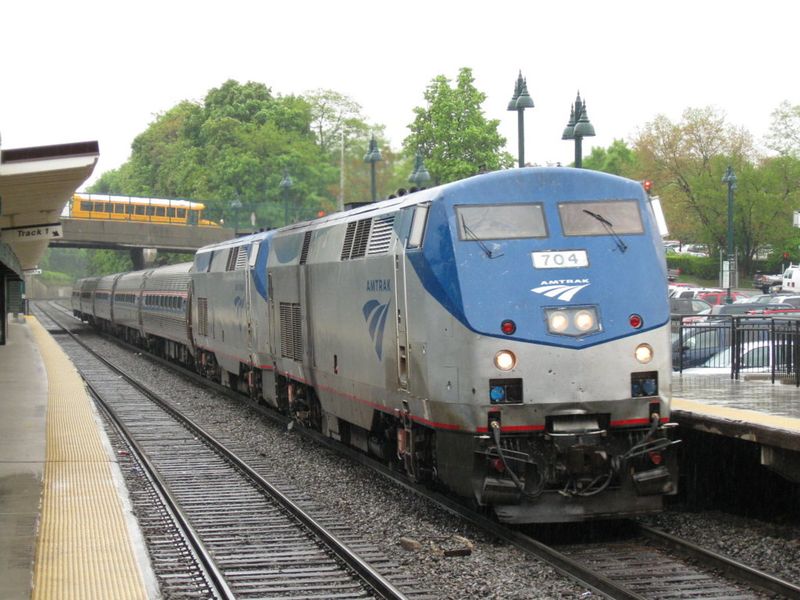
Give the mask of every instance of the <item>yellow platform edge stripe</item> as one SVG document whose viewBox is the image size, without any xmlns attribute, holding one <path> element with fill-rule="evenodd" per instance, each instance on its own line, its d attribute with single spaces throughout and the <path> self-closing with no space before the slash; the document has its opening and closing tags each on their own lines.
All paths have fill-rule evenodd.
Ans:
<svg viewBox="0 0 800 600">
<path fill-rule="evenodd" d="M 766 427 L 800 433 L 800 419 L 783 416 L 766 414 L 755 410 L 740 409 L 716 404 L 712 404 L 672 397 L 671 406 L 673 410 L 679 410 L 701 415 L 707 415 L 724 419 L 730 421 L 736 421 L 758 425 Z"/>
<path fill-rule="evenodd" d="M 46 461 L 44 471 L 42 506 L 33 573 L 32 599 L 82 600 L 87 599 L 147 599 L 143 577 L 132 546 L 121 501 L 112 476 L 111 458 L 107 453 L 101 439 L 90 398 L 74 366 L 55 341 L 35 318 L 28 317 L 28 322 L 43 360 L 48 379 L 48 399 L 46 425 Z"/>
</svg>

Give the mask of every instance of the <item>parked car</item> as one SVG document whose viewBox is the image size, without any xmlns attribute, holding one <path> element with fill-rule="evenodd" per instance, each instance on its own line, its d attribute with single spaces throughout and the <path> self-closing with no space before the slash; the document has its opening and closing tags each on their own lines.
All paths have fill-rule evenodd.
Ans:
<svg viewBox="0 0 800 600">
<path fill-rule="evenodd" d="M 796 293 L 800 291 L 800 265 L 795 265 L 790 263 L 789 267 L 787 267 L 782 276 L 782 280 L 781 289 L 784 291 L 788 291 Z"/>
<path fill-rule="evenodd" d="M 796 308 L 800 308 L 800 295 L 779 295 L 774 297 L 770 304 L 779 304 L 784 305 L 779 308 L 786 308 L 790 306 Z"/>
<path fill-rule="evenodd" d="M 753 287 L 760 290 L 765 294 L 775 291 L 780 290 L 782 285 L 783 276 L 782 274 L 772 275 L 765 274 L 757 270 L 753 278 Z"/>
<path fill-rule="evenodd" d="M 673 338 L 672 349 L 673 370 L 684 370 L 701 365 L 717 354 L 730 347 L 733 329 L 730 318 L 720 318 L 716 321 L 709 317 L 708 321 L 692 324 L 687 327 L 683 327 L 677 338 Z M 738 332 L 741 340 L 747 343 L 754 342 L 768 341 L 773 330 L 770 321 L 758 317 L 739 322 Z"/>
<path fill-rule="evenodd" d="M 670 307 L 670 312 L 673 316 L 678 315 L 708 315 L 711 311 L 711 305 L 707 302 L 698 298 L 686 297 L 673 297 L 669 299 Z"/>
<path fill-rule="evenodd" d="M 712 305 L 719 305 L 727 303 L 727 291 L 704 291 L 699 293 L 695 296 L 708 302 Z M 732 291 L 730 293 L 733 301 L 743 298 L 747 298 L 750 296 L 742 292 Z"/>
<path fill-rule="evenodd" d="M 773 362 L 773 345 L 768 341 L 755 341 L 742 345 L 740 353 L 739 374 L 755 373 L 771 373 Z M 683 374 L 688 375 L 712 375 L 729 374 L 732 370 L 732 348 L 729 346 L 711 357 L 699 366 L 694 368 L 684 369 Z M 777 368 L 782 369 L 790 362 L 791 345 L 780 343 L 774 345 Z"/>
<path fill-rule="evenodd" d="M 738 303 L 713 305 L 709 316 L 709 320 L 720 319 L 736 315 L 751 315 L 764 313 L 766 311 L 783 309 L 786 305 L 775 303 L 743 302 Z"/>
<path fill-rule="evenodd" d="M 722 290 L 715 288 L 693 287 L 685 287 L 673 289 L 669 295 L 670 297 L 683 298 L 698 298 L 702 293 L 721 292 Z"/>
</svg>

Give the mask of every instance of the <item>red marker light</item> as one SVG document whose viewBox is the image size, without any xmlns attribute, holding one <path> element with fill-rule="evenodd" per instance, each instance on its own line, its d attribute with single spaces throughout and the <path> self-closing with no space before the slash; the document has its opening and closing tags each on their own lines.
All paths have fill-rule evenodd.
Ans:
<svg viewBox="0 0 800 600">
<path fill-rule="evenodd" d="M 646 193 L 650 194 L 650 193 L 652 189 L 653 182 L 650 180 L 644 180 L 642 184 Z"/>
<path fill-rule="evenodd" d="M 516 331 L 516 327 L 515 323 L 511 320 L 504 320 L 501 324 L 501 330 L 504 334 L 508 335 L 512 335 Z"/>
<path fill-rule="evenodd" d="M 643 324 L 643 320 L 641 316 L 637 314 L 632 314 L 629 318 L 629 322 L 631 326 L 635 329 L 641 328 Z"/>
</svg>

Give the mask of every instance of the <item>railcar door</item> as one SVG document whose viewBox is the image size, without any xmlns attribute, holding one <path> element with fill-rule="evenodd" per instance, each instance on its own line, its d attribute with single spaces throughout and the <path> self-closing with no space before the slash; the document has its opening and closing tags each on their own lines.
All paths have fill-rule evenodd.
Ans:
<svg viewBox="0 0 800 600">
<path fill-rule="evenodd" d="M 394 257 L 395 301 L 396 312 L 397 366 L 398 383 L 401 389 L 408 389 L 410 376 L 409 369 L 409 360 L 408 305 L 406 286 L 406 270 L 407 266 L 406 249 L 419 249 L 421 242 L 421 232 L 427 219 L 428 205 L 419 205 L 414 207 L 409 236 L 404 244 L 402 239 L 398 240 Z"/>
</svg>

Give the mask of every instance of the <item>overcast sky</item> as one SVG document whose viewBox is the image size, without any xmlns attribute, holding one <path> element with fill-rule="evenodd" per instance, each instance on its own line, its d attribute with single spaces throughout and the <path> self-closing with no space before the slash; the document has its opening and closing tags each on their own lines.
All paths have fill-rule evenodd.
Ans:
<svg viewBox="0 0 800 600">
<path fill-rule="evenodd" d="M 472 68 L 476 87 L 489 96 L 482 108 L 486 117 L 500 120 L 509 153 L 517 155 L 517 114 L 506 110 L 520 69 L 536 107 L 525 111 L 526 161 L 539 164 L 571 163 L 574 144 L 560 139 L 577 91 L 584 97 L 597 137 L 583 140 L 585 156 L 593 146 L 608 147 L 615 138 L 626 140 L 660 113 L 677 122 L 684 109 L 712 106 L 724 111 L 730 124 L 744 127 L 760 140 L 769 127 L 771 112 L 784 100 L 800 105 L 797 27 L 800 5 L 796 0 L 749 2 L 706 0 L 525 1 L 405 0 L 401 2 L 315 0 L 194 2 L 172 0 L 124 2 L 83 0 L 5 1 L 0 9 L 0 133 L 3 149 L 98 139 L 101 157 L 91 181 L 128 160 L 131 143 L 156 117 L 184 99 L 201 101 L 209 90 L 230 79 L 262 82 L 279 95 L 298 94 L 319 88 L 336 90 L 359 102 L 368 121 L 384 125 L 393 148 L 399 149 L 428 83 L 440 73 L 454 81 L 461 66 Z"/>
</svg>

